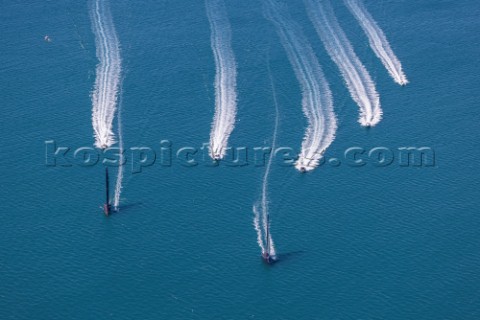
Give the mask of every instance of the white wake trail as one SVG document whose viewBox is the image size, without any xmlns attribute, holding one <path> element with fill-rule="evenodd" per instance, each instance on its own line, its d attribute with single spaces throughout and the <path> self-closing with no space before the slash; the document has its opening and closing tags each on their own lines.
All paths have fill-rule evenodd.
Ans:
<svg viewBox="0 0 480 320">
<path fill-rule="evenodd" d="M 367 36 L 369 40 L 370 46 L 376 55 L 382 62 L 389 73 L 396 83 L 402 85 L 406 85 L 408 81 L 403 71 L 401 63 L 391 48 L 389 43 L 384 33 L 367 10 L 361 1 L 362 0 L 343 0 L 347 7 L 357 20 Z"/>
<path fill-rule="evenodd" d="M 279 111 L 275 88 L 268 62 L 268 70 L 272 92 L 275 109 L 275 122 L 271 150 L 263 179 L 262 188 L 262 193 L 260 205 L 253 205 L 254 219 L 254 226 L 257 233 L 257 241 L 263 253 L 268 249 L 268 253 L 273 258 L 277 257 L 274 243 L 271 233 L 271 228 L 268 233 L 268 242 L 267 239 L 267 228 L 269 212 L 268 193 L 268 179 L 270 172 L 276 146 L 277 134 L 279 123 Z M 263 231 L 260 225 L 260 218 L 261 216 Z M 266 243 L 269 243 L 269 248 L 265 248 Z"/>
<path fill-rule="evenodd" d="M 215 113 L 210 135 L 210 156 L 215 159 L 220 159 L 225 156 L 229 137 L 235 126 L 235 119 L 237 106 L 236 77 L 237 77 L 235 57 L 231 45 L 231 35 L 230 24 L 228 20 L 226 8 L 223 0 L 206 0 L 206 9 L 211 31 L 211 46 L 214 56 L 216 68 L 215 85 Z"/>
<path fill-rule="evenodd" d="M 254 217 L 253 224 L 257 234 L 257 242 L 263 254 L 265 251 L 265 245 L 263 241 L 263 238 L 262 229 L 260 226 L 260 214 L 259 209 L 257 205 L 254 205 L 253 207 Z"/>
<path fill-rule="evenodd" d="M 96 46 L 96 54 L 99 61 L 96 70 L 96 75 L 95 86 L 92 95 L 92 121 L 96 147 L 104 149 L 112 146 L 115 142 L 115 138 L 112 129 L 112 125 L 116 109 L 118 92 L 120 83 L 121 67 L 120 46 L 108 5 L 107 0 L 95 0 L 90 11 L 93 31 L 95 36 Z"/>
<path fill-rule="evenodd" d="M 119 157 L 119 164 L 116 183 L 115 187 L 114 200 L 114 207 L 115 211 L 119 211 L 120 198 L 121 196 L 123 182 L 124 170 L 124 157 L 123 153 L 124 149 L 123 139 L 122 120 L 122 111 L 123 105 L 121 97 L 122 96 L 120 93 L 120 99 L 119 103 L 117 120 L 119 143 L 120 156 Z"/>
<path fill-rule="evenodd" d="M 352 46 L 338 22 L 332 7 L 328 0 L 304 0 L 308 14 L 329 55 L 338 67 L 346 83 L 348 89 L 352 98 L 359 107 L 360 111 L 359 122 L 362 126 L 374 126 L 382 119 L 382 113 L 379 95 L 376 90 L 375 84 L 364 66 L 355 53 Z"/>
<path fill-rule="evenodd" d="M 267 18 L 272 21 L 281 40 L 282 44 L 286 51 L 287 55 L 302 89 L 302 109 L 308 121 L 308 124 L 302 144 L 302 149 L 295 167 L 299 170 L 311 171 L 317 166 L 325 151 L 334 140 L 337 127 L 336 118 L 333 109 L 333 102 L 332 95 L 318 60 L 315 55 L 311 46 L 298 25 L 292 21 L 284 4 L 273 0 L 265 1 L 264 11 Z"/>
</svg>

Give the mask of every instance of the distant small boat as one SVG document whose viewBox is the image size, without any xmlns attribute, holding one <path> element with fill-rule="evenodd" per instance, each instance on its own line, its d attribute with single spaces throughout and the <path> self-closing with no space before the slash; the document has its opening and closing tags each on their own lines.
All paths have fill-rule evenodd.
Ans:
<svg viewBox="0 0 480 320">
<path fill-rule="evenodd" d="M 44 41 L 49 42 L 51 42 L 51 38 L 47 35 L 45 35 L 44 40 Z"/>
<path fill-rule="evenodd" d="M 103 208 L 104 210 L 105 215 L 108 216 L 110 214 L 110 210 L 111 210 L 110 204 L 105 203 Z"/>
<path fill-rule="evenodd" d="M 270 256 L 268 252 L 264 252 L 263 254 L 262 252 L 262 259 L 263 259 L 265 263 L 270 264 L 272 264 L 274 261 L 272 257 Z"/>
<path fill-rule="evenodd" d="M 221 153 L 217 150 L 213 150 L 211 154 L 213 159 L 216 160 L 220 160 L 221 158 Z"/>
</svg>

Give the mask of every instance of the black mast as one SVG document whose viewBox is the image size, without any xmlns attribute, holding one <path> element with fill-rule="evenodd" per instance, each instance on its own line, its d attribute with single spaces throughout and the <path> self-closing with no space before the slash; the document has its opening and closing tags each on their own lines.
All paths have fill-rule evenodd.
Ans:
<svg viewBox="0 0 480 320">
<path fill-rule="evenodd" d="M 109 204 L 109 181 L 108 168 L 105 168 L 106 178 L 106 204 Z"/>
<path fill-rule="evenodd" d="M 110 208 L 109 193 L 109 182 L 108 167 L 105 168 L 105 173 L 106 181 L 105 179 L 106 187 L 106 201 L 104 205 L 104 212 L 107 216 L 110 212 Z"/>
</svg>

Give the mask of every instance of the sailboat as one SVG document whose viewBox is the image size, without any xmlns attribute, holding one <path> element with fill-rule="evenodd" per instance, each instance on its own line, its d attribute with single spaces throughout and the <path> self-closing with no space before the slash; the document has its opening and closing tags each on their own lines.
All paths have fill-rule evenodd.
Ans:
<svg viewBox="0 0 480 320">
<path fill-rule="evenodd" d="M 269 225 L 269 214 L 267 214 L 266 239 L 266 247 L 264 251 L 262 253 L 262 258 L 266 264 L 271 264 L 275 262 L 274 258 L 270 255 L 270 244 Z"/>
</svg>

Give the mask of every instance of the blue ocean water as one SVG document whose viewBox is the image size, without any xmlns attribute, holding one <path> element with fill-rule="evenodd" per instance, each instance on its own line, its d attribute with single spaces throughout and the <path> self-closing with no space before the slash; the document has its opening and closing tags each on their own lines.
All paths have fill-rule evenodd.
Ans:
<svg viewBox="0 0 480 320">
<path fill-rule="evenodd" d="M 336 137 L 325 158 L 340 157 L 348 147 L 432 147 L 437 158 L 434 167 L 322 166 L 303 176 L 294 169 L 273 165 L 270 180 L 271 229 L 281 260 L 272 266 L 263 265 L 252 224 L 252 205 L 259 199 L 265 167 L 184 167 L 176 160 L 171 167 L 151 166 L 138 175 L 126 172 L 120 212 L 106 218 L 99 207 L 103 201 L 103 167 L 49 167 L 45 165 L 45 140 L 55 140 L 58 146 L 80 147 L 93 145 L 90 96 L 95 78 L 96 55 L 87 2 L 31 0 L 28 5 L 13 1 L 2 2 L 0 13 L 1 156 L 0 161 L 0 319 L 371 319 L 478 319 L 480 315 L 480 272 L 479 167 L 478 108 L 480 4 L 469 0 L 365 1 L 366 6 L 387 36 L 411 83 L 403 88 L 395 84 L 370 49 L 365 35 L 341 1 L 334 2 L 337 18 L 378 86 L 385 118 L 376 127 L 366 131 L 357 124 L 358 111 L 307 16 L 302 1 L 288 1 L 290 14 L 302 27 L 316 53 L 332 89 L 339 126 Z M 125 147 L 148 146 L 160 150 L 160 140 L 169 139 L 175 148 L 208 142 L 215 102 L 214 87 L 215 66 L 210 45 L 210 31 L 203 1 L 145 1 L 138 3 L 121 0 L 111 2 L 112 15 L 121 44 L 124 69 L 122 112 Z M 236 127 L 230 138 L 230 145 L 256 147 L 270 144 L 275 112 L 267 65 L 275 82 L 280 112 L 278 145 L 299 148 L 306 124 L 301 108 L 301 90 L 273 25 L 263 17 L 261 1 L 226 2 L 232 30 L 232 44 L 238 64 L 238 110 Z M 53 42 L 43 41 L 48 34 Z"/>
</svg>

